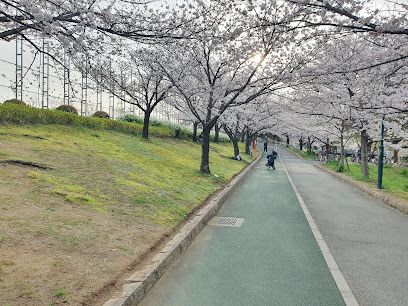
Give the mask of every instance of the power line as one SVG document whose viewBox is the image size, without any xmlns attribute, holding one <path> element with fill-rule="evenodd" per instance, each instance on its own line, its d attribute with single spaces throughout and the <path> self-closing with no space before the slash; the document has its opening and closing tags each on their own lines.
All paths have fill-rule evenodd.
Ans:
<svg viewBox="0 0 408 306">
<path fill-rule="evenodd" d="M 12 87 L 6 85 L 0 84 L 0 87 L 2 87 L 12 90 Z M 27 89 L 24 89 L 24 91 L 29 93 L 36 94 L 38 93 Z M 57 99 L 61 99 L 62 98 L 61 96 L 57 96 L 49 95 L 49 96 Z"/>
</svg>

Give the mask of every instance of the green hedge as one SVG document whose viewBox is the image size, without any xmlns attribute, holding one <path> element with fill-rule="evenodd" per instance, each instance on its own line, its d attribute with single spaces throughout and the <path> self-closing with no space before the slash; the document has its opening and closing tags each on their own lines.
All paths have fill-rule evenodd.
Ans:
<svg viewBox="0 0 408 306">
<path fill-rule="evenodd" d="M 68 125 L 98 129 L 112 130 L 128 134 L 141 135 L 143 128 L 143 118 L 137 116 L 129 115 L 125 116 L 118 120 L 111 120 L 103 118 L 79 116 L 73 113 L 65 112 L 57 110 L 41 109 L 13 103 L 0 104 L 0 124 L 57 124 Z M 152 119 L 150 123 L 149 132 L 151 136 L 184 139 L 192 139 L 192 130 L 181 125 L 163 121 Z M 220 142 L 229 142 L 228 137 L 221 133 L 220 136 Z M 215 138 L 212 132 L 211 139 Z"/>
<path fill-rule="evenodd" d="M 109 114 L 103 111 L 96 111 L 92 116 L 94 117 L 108 119 L 110 118 Z"/>
<path fill-rule="evenodd" d="M 78 115 L 78 111 L 74 106 L 70 105 L 61 105 L 56 108 L 56 110 L 57 110 L 65 112 L 72 113 Z"/>
<path fill-rule="evenodd" d="M 182 125 L 159 120 L 155 119 L 151 119 L 150 124 L 151 128 L 152 127 L 164 128 L 172 130 L 176 138 L 191 139 L 193 134 L 193 130 Z M 132 122 L 140 124 L 143 124 L 143 118 L 139 116 L 131 115 L 126 115 L 120 119 L 127 122 Z M 228 136 L 221 132 L 219 139 L 220 142 L 230 142 Z M 214 141 L 214 131 L 211 134 L 211 140 Z"/>
<path fill-rule="evenodd" d="M 138 122 L 126 122 L 119 120 L 109 120 L 101 118 L 80 116 L 70 113 L 55 110 L 41 109 L 14 104 L 0 104 L 0 124 L 57 124 L 68 125 L 98 129 L 111 130 L 134 135 L 141 135 L 142 133 L 143 125 Z M 172 128 L 161 125 L 159 126 L 153 124 L 150 128 L 150 134 L 157 137 L 176 137 L 176 131 Z M 183 133 L 177 138 L 187 138 Z"/>
<path fill-rule="evenodd" d="M 150 119 L 150 129 L 154 128 L 154 127 L 158 128 L 171 130 L 174 136 L 174 137 L 182 139 L 192 138 L 192 131 L 185 127 L 181 125 L 159 120 L 154 119 Z M 127 115 L 123 117 L 122 116 L 121 120 L 127 122 L 131 122 L 143 125 L 143 118 L 138 116 L 132 115 Z"/>
<path fill-rule="evenodd" d="M 8 99 L 10 100 L 6 100 L 2 103 L 5 104 L 15 104 L 22 105 L 26 105 L 26 103 L 18 99 Z"/>
</svg>

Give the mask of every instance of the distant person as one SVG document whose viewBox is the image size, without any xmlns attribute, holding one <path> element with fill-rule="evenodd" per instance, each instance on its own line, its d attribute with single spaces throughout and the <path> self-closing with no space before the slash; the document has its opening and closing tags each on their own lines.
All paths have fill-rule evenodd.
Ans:
<svg viewBox="0 0 408 306">
<path fill-rule="evenodd" d="M 251 159 L 253 155 L 253 152 L 255 152 L 257 147 L 257 145 L 256 140 L 253 140 L 252 143 L 252 150 L 250 151 L 251 155 Z"/>
<path fill-rule="evenodd" d="M 267 155 L 267 162 L 266 166 L 267 166 L 269 170 L 272 167 L 274 171 L 276 169 L 274 164 L 276 159 L 277 159 L 278 154 L 277 153 L 274 149 L 271 154 Z"/>
<path fill-rule="evenodd" d="M 268 150 L 268 144 L 266 140 L 264 143 L 264 152 L 267 152 Z"/>
</svg>

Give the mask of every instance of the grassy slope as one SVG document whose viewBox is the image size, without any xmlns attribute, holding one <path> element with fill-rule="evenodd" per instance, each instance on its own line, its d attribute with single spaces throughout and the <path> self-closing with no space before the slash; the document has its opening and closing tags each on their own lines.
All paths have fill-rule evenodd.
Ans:
<svg viewBox="0 0 408 306">
<path fill-rule="evenodd" d="M 164 138 L 153 138 L 147 142 L 138 137 L 113 131 L 56 125 L 0 125 L 0 159 L 18 159 L 50 165 L 54 170 L 42 170 L 15 165 L 0 164 L 0 247 L 2 254 L 0 261 L 0 297 L 5 304 L 40 304 L 59 303 L 66 300 L 70 303 L 76 304 L 117 275 L 138 256 L 185 217 L 211 193 L 223 186 L 233 176 L 247 164 L 231 160 L 233 146 L 229 144 L 211 145 L 211 168 L 213 175 L 205 176 L 199 174 L 200 146 L 187 141 Z"/>
<path fill-rule="evenodd" d="M 408 168 L 393 167 L 391 166 L 385 165 L 384 169 L 383 178 L 383 184 L 385 191 L 386 191 L 394 195 L 408 200 Z M 368 181 L 362 176 L 361 172 L 360 165 L 351 163 L 349 171 L 345 171 L 344 174 L 352 178 L 357 181 L 364 182 L 372 187 L 376 187 L 377 173 L 377 165 L 370 165 L 370 177 Z M 323 164 L 327 167 L 332 170 L 336 171 L 337 165 L 333 162 L 334 163 Z"/>
<path fill-rule="evenodd" d="M 298 154 L 304 158 L 304 159 L 311 160 L 317 160 L 317 156 L 316 154 L 312 152 L 311 154 L 307 152 L 299 150 L 299 149 L 292 147 L 290 147 L 286 148 L 293 152 Z"/>
</svg>

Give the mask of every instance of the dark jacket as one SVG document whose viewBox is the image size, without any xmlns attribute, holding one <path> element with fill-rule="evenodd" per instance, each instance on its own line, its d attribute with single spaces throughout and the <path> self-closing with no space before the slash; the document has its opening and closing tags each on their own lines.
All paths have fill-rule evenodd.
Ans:
<svg viewBox="0 0 408 306">
<path fill-rule="evenodd" d="M 276 151 L 272 151 L 272 153 L 268 155 L 267 154 L 268 165 L 274 165 L 274 162 L 277 157 L 277 155 L 278 155 Z"/>
<path fill-rule="evenodd" d="M 274 155 L 271 154 L 267 156 L 268 163 L 266 164 L 273 166 L 274 164 L 274 162 L 276 158 Z"/>
<path fill-rule="evenodd" d="M 277 158 L 278 154 L 277 152 L 273 150 L 271 154 L 273 157 L 274 155 L 275 160 Z"/>
</svg>

